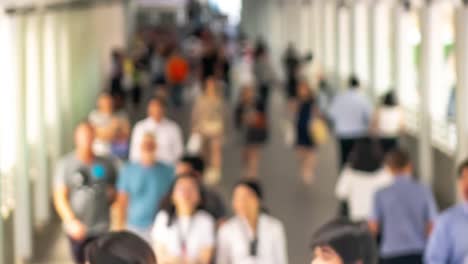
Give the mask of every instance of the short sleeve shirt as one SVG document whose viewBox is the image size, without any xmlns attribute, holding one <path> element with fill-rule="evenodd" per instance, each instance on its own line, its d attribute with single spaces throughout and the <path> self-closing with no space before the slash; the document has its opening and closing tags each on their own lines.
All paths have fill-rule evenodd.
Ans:
<svg viewBox="0 0 468 264">
<path fill-rule="evenodd" d="M 145 167 L 137 163 L 128 163 L 121 171 L 117 186 L 119 192 L 127 193 L 129 199 L 129 203 L 127 217 L 128 224 L 134 227 L 143 228 L 149 228 L 153 223 L 161 201 L 168 192 L 175 178 L 173 167 L 160 163 L 155 163 L 153 166 Z"/>
<path fill-rule="evenodd" d="M 195 213 L 191 218 L 183 219 L 175 219 L 171 225 L 168 225 L 169 215 L 165 210 L 159 212 L 156 218 L 152 233 L 153 240 L 156 246 L 163 246 L 171 256 L 180 257 L 182 256 L 183 248 L 183 240 L 185 241 L 186 249 L 186 256 L 191 261 L 198 260 L 203 249 L 214 247 L 215 235 L 215 223 L 213 218 L 206 212 L 201 210 Z"/>
<path fill-rule="evenodd" d="M 352 90 L 354 91 L 347 91 L 337 96 L 333 101 L 329 111 L 329 115 L 333 121 L 335 132 L 340 139 L 361 137 L 367 135 L 370 119 L 372 112 L 372 106 L 365 96 L 358 91 Z"/>
<path fill-rule="evenodd" d="M 468 237 L 466 233 L 468 229 L 468 202 L 453 206 L 445 211 L 437 220 L 434 231 L 433 231 L 425 253 L 425 263 L 430 264 L 437 264 L 441 263 L 448 264 L 463 264 L 468 263 Z"/>
<path fill-rule="evenodd" d="M 351 168 L 345 168 L 342 173 L 336 187 L 335 194 L 339 199 L 348 201 L 350 208 L 350 216 L 353 221 L 360 221 L 369 219 L 372 209 L 373 197 L 377 191 L 391 184 L 394 179 L 383 169 L 373 172 L 367 172 L 355 170 Z"/>
<path fill-rule="evenodd" d="M 261 214 L 258 222 L 257 239 L 257 256 L 250 256 L 250 244 L 254 237 L 254 233 L 248 226 L 245 219 L 238 217 L 233 217 L 221 227 L 218 233 L 217 255 L 216 264 L 288 264 L 287 245 L 285 231 L 281 222 L 275 218 L 265 214 Z"/>
<path fill-rule="evenodd" d="M 109 212 L 112 201 L 110 199 L 108 192 L 110 188 L 114 188 L 117 176 L 117 166 L 115 161 L 109 158 L 96 157 L 92 165 L 85 164 L 79 160 L 74 152 L 61 159 L 57 165 L 54 183 L 55 187 L 67 187 L 69 194 L 69 201 L 71 208 L 77 219 L 87 226 L 88 230 L 88 235 L 94 235 L 103 233 L 109 230 L 110 217 Z"/>
<path fill-rule="evenodd" d="M 377 192 L 374 199 L 374 207 L 371 219 L 378 222 L 382 228 L 382 236 L 381 253 L 382 257 L 396 257 L 409 254 L 420 254 L 424 252 L 426 242 L 427 226 L 428 222 L 434 222 L 437 215 L 437 210 L 434 198 L 430 190 L 409 177 L 410 176 L 399 176 L 391 185 Z"/>
</svg>

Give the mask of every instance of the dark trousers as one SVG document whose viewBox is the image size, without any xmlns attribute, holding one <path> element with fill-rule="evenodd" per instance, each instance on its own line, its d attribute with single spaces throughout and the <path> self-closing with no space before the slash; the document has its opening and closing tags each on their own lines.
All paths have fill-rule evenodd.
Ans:
<svg viewBox="0 0 468 264">
<path fill-rule="evenodd" d="M 70 244 L 71 253 L 74 261 L 77 264 L 81 264 L 85 263 L 85 254 L 86 246 L 96 239 L 98 237 L 88 237 L 83 240 L 75 240 L 70 237 L 68 237 Z"/>
<path fill-rule="evenodd" d="M 382 138 L 378 141 L 380 141 L 380 143 L 383 153 L 386 154 L 398 147 L 398 139 L 396 138 Z"/>
<path fill-rule="evenodd" d="M 173 84 L 171 88 L 171 95 L 172 103 L 177 107 L 178 107 L 182 106 L 183 102 L 183 86 L 180 84 Z"/>
<path fill-rule="evenodd" d="M 359 140 L 359 138 L 348 138 L 344 139 L 339 139 L 340 161 L 340 169 L 342 169 L 345 165 L 354 146 L 355 142 Z"/>
<path fill-rule="evenodd" d="M 131 97 L 131 98 L 133 105 L 138 106 L 140 104 L 142 95 L 142 89 L 139 85 L 135 85 L 128 96 Z"/>
<path fill-rule="evenodd" d="M 409 255 L 403 256 L 388 258 L 382 258 L 381 260 L 381 264 L 422 264 L 423 262 L 423 258 L 422 254 L 413 254 Z"/>
<path fill-rule="evenodd" d="M 266 105 L 268 104 L 270 92 L 270 86 L 267 84 L 261 84 L 259 87 L 259 96 L 262 103 Z"/>
</svg>

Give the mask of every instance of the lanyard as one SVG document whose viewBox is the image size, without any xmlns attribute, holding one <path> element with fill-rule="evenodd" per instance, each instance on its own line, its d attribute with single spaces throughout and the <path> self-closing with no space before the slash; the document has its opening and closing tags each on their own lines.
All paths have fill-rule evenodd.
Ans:
<svg viewBox="0 0 468 264">
<path fill-rule="evenodd" d="M 181 251 L 181 253 L 183 257 L 187 257 L 187 241 L 190 234 L 193 226 L 193 222 L 194 222 L 192 217 L 190 217 L 189 220 L 188 227 L 185 234 L 182 232 L 182 228 L 180 224 L 181 223 L 181 219 L 178 219 L 177 224 L 177 231 L 180 245 Z"/>
<path fill-rule="evenodd" d="M 243 220 L 242 224 L 243 228 L 243 232 L 245 236 L 249 242 L 249 246 L 248 250 L 250 258 L 251 257 L 257 257 L 258 255 L 259 236 L 260 220 L 260 214 L 257 219 L 256 230 L 256 231 L 253 235 L 253 239 L 250 239 L 249 232 L 249 226 L 247 221 Z"/>
</svg>

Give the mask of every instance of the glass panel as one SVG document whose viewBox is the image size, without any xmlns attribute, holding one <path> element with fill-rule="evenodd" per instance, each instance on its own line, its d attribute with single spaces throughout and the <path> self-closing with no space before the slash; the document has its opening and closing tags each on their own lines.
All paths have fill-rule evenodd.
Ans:
<svg viewBox="0 0 468 264">
<path fill-rule="evenodd" d="M 401 17 L 405 23 L 405 27 L 402 31 L 402 39 L 403 43 L 400 58 L 402 60 L 400 64 L 402 76 L 401 83 L 401 87 L 399 87 L 400 102 L 405 110 L 406 118 L 406 127 L 410 132 L 414 132 L 418 131 L 419 124 L 418 119 L 419 95 L 418 91 L 419 83 L 419 67 L 421 47 L 421 30 L 419 16 L 419 10 L 413 10 Z"/>
<path fill-rule="evenodd" d="M 2 43 L 2 47 L 0 50 L 0 58 L 2 58 L 2 62 L 0 65 L 0 72 L 7 72 L 11 74 L 1 74 L 0 77 L 1 82 L 0 89 L 2 95 L 0 98 L 0 125 L 2 126 L 0 130 L 0 185 L 1 189 L 0 192 L 1 212 L 2 216 L 6 218 L 14 205 L 14 184 L 13 171 L 17 161 L 17 144 L 18 140 L 17 135 L 17 122 L 19 117 L 17 112 L 16 104 L 18 96 L 18 90 L 14 87 L 18 87 L 17 78 L 17 74 L 15 66 L 14 32 L 13 23 L 9 17 L 5 17 L 0 14 L 0 43 Z"/>
<path fill-rule="evenodd" d="M 49 13 L 44 18 L 44 58 L 43 62 L 44 72 L 45 122 L 46 130 L 49 132 L 46 134 L 48 143 L 47 145 L 49 154 L 52 158 L 52 164 L 55 162 L 61 153 L 60 114 L 58 103 L 60 96 L 60 90 L 58 89 L 59 73 L 58 59 L 57 28 L 57 17 L 56 13 Z"/>
<path fill-rule="evenodd" d="M 376 51 L 374 59 L 375 67 L 375 76 L 374 83 L 375 95 L 379 98 L 396 84 L 392 82 L 391 73 L 392 59 L 395 54 L 392 50 L 392 40 L 393 42 L 391 31 L 391 6 L 387 3 L 381 3 L 375 5 L 375 26 L 379 26 L 374 37 Z"/>
<path fill-rule="evenodd" d="M 369 56 L 368 58 L 369 50 L 369 45 L 368 9 L 367 4 L 356 2 L 353 8 L 352 23 L 354 24 L 353 29 L 353 42 L 352 46 L 354 50 L 353 52 L 354 56 L 353 67 L 353 73 L 357 75 L 360 80 L 363 87 L 367 88 L 368 83 L 369 79 Z"/>
<path fill-rule="evenodd" d="M 338 74 L 342 80 L 347 80 L 351 73 L 350 46 L 351 48 L 350 38 L 351 34 L 350 33 L 350 27 L 349 25 L 350 21 L 350 17 L 349 10 L 344 7 L 338 9 L 338 15 L 337 13 L 338 19 L 338 36 L 337 34 L 338 52 L 337 60 L 338 66 Z"/>
<path fill-rule="evenodd" d="M 336 59 L 335 60 L 336 41 L 335 37 L 336 37 L 335 31 L 336 25 L 335 26 L 336 16 L 336 5 L 332 2 L 326 2 L 325 5 L 325 35 L 326 39 L 325 52 L 324 50 L 326 60 L 325 63 L 325 73 L 335 73 L 336 69 L 335 65 Z"/>
<path fill-rule="evenodd" d="M 435 19 L 437 19 L 435 30 L 439 31 L 434 40 L 436 45 L 434 54 L 437 68 L 440 73 L 437 79 L 437 83 L 430 92 L 431 102 L 432 135 L 436 145 L 451 153 L 455 152 L 456 142 L 456 129 L 453 129 L 456 116 L 455 107 L 455 99 L 456 81 L 457 83 L 455 64 L 456 66 L 455 43 L 455 9 L 452 3 L 439 3 L 437 6 Z"/>
</svg>

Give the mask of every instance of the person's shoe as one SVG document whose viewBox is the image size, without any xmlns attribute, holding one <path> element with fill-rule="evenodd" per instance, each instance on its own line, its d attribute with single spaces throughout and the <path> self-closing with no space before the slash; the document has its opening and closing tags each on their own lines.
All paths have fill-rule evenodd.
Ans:
<svg viewBox="0 0 468 264">
<path fill-rule="evenodd" d="M 208 186 L 213 186 L 218 184 L 221 178 L 221 173 L 220 169 L 216 168 L 210 168 L 205 172 L 204 179 L 205 184 L 210 185 Z"/>
</svg>

